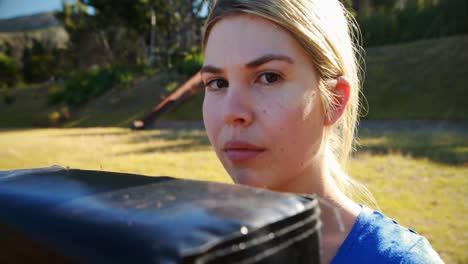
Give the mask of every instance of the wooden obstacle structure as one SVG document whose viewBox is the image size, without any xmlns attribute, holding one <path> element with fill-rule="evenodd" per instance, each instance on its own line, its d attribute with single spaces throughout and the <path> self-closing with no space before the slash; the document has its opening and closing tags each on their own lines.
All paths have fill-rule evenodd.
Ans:
<svg viewBox="0 0 468 264">
<path fill-rule="evenodd" d="M 168 112 L 178 107 L 182 103 L 189 99 L 198 93 L 203 87 L 201 76 L 199 72 L 198 72 L 193 76 L 181 86 L 178 88 L 155 107 L 154 107 L 150 113 L 140 120 L 136 120 L 133 122 L 132 129 L 141 130 L 149 127 L 150 124 L 154 123 L 156 119 L 160 117 L 164 113 Z"/>
</svg>

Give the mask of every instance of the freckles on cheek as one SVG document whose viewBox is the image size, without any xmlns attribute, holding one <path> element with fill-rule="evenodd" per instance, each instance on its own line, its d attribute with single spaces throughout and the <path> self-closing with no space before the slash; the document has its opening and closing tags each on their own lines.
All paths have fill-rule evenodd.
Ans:
<svg viewBox="0 0 468 264">
<path fill-rule="evenodd" d="M 279 153 L 283 154 L 291 151 L 289 148 L 294 145 L 298 144 L 296 136 L 300 131 L 303 126 L 303 110 L 298 100 L 290 100 L 287 98 L 282 98 L 281 100 L 277 100 L 267 108 L 265 117 L 268 123 L 268 130 L 272 137 L 274 142 L 278 142 L 275 147 Z"/>
<path fill-rule="evenodd" d="M 267 110 L 269 114 L 269 117 L 276 120 L 277 126 L 280 125 L 284 129 L 288 130 L 292 128 L 291 126 L 297 122 L 304 121 L 309 114 L 314 110 L 313 104 L 311 98 L 312 96 L 310 92 L 304 92 L 299 89 L 289 89 L 270 104 L 267 109 L 271 109 L 272 110 Z"/>
<path fill-rule="evenodd" d="M 300 167 L 304 164 L 306 157 L 304 155 L 305 149 L 316 133 L 315 128 L 319 127 L 316 123 L 317 121 L 315 117 L 318 106 L 315 99 L 316 91 L 307 91 L 300 93 L 286 95 L 275 101 L 275 111 L 271 113 L 271 117 L 270 121 L 273 126 L 271 130 L 275 135 L 276 149 L 281 156 L 288 152 L 286 159 L 294 163 Z"/>
<path fill-rule="evenodd" d="M 302 120 L 304 116 L 312 111 L 312 105 L 307 103 L 307 101 L 304 96 L 300 96 L 288 93 L 286 94 L 274 102 L 271 107 L 270 116 L 278 121 L 276 125 L 280 125 L 280 129 L 285 129 L 287 130 L 291 128 L 290 126 L 296 122 Z"/>
</svg>

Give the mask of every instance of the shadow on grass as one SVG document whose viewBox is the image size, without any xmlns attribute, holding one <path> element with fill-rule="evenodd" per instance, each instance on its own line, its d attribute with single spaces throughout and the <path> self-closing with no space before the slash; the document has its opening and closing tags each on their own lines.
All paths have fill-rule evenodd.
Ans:
<svg viewBox="0 0 468 264">
<path fill-rule="evenodd" d="M 137 132 L 127 143 L 132 144 L 148 143 L 149 144 L 156 142 L 164 142 L 164 145 L 158 146 L 152 146 L 137 150 L 119 153 L 118 155 L 143 154 L 159 152 L 181 152 L 205 150 L 210 144 L 206 134 L 203 130 L 197 129 L 168 129 L 166 130 L 158 130 L 148 133 L 141 133 Z"/>
<path fill-rule="evenodd" d="M 131 135 L 132 131 L 109 131 L 105 132 L 92 132 L 72 133 L 68 133 L 57 135 L 55 136 L 58 137 L 97 137 L 116 136 L 124 136 Z"/>
<path fill-rule="evenodd" d="M 460 131 L 445 131 L 423 130 L 379 130 L 363 129 L 359 131 L 360 145 L 357 149 L 357 153 L 367 152 L 373 154 L 380 154 L 399 153 L 418 158 L 425 158 L 440 163 L 464 166 L 468 165 L 468 135 Z"/>
<path fill-rule="evenodd" d="M 117 156 L 122 156 L 140 154 L 156 153 L 175 152 L 180 152 L 197 151 L 206 150 L 206 148 L 209 144 L 206 146 L 200 146 L 202 145 L 195 143 L 197 142 L 190 142 L 186 143 L 182 143 L 171 145 L 162 146 L 156 147 L 150 147 L 137 150 L 119 153 L 118 152 Z"/>
</svg>

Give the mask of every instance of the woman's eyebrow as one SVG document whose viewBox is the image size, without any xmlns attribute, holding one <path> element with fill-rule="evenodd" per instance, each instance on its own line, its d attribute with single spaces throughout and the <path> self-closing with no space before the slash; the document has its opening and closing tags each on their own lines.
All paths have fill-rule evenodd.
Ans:
<svg viewBox="0 0 468 264">
<path fill-rule="evenodd" d="M 205 67 L 204 65 L 200 71 L 200 73 L 205 73 L 205 72 L 207 73 L 218 74 L 223 72 L 224 71 L 220 68 L 213 66 L 209 65 L 205 65 Z"/>
<path fill-rule="evenodd" d="M 294 60 L 291 58 L 285 55 L 272 54 L 268 54 L 260 57 L 246 64 L 247 69 L 248 68 L 255 68 L 263 64 L 267 63 L 271 61 L 276 60 L 284 61 L 291 64 L 294 64 Z M 208 65 L 204 65 L 200 71 L 200 73 L 207 73 L 218 74 L 223 72 L 224 71 L 220 68 L 214 66 Z"/>
<path fill-rule="evenodd" d="M 255 68 L 261 65 L 269 62 L 274 60 L 278 60 L 287 62 L 291 64 L 294 64 L 294 60 L 291 58 L 285 55 L 271 54 L 266 54 L 268 55 L 264 55 L 246 64 L 247 69 L 248 68 Z"/>
</svg>

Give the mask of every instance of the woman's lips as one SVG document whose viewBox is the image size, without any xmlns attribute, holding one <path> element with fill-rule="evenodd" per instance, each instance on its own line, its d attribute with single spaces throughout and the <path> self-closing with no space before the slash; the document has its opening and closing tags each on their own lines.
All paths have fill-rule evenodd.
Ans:
<svg viewBox="0 0 468 264">
<path fill-rule="evenodd" d="M 230 141 L 223 145 L 223 149 L 222 149 L 226 156 L 231 162 L 235 163 L 239 163 L 248 161 L 253 159 L 264 152 L 266 149 L 255 145 L 245 141 Z"/>
</svg>

